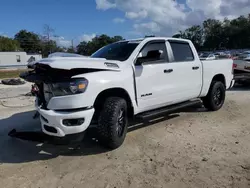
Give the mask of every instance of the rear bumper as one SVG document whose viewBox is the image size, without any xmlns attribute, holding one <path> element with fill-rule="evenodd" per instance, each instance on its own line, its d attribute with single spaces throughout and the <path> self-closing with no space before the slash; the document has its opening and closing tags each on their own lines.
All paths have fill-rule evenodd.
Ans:
<svg viewBox="0 0 250 188">
<path fill-rule="evenodd" d="M 89 126 L 91 122 L 94 112 L 94 108 L 92 108 L 70 112 L 65 111 L 45 110 L 38 107 L 37 106 L 37 111 L 38 111 L 40 115 L 40 119 L 42 130 L 44 133 L 52 136 L 63 137 L 67 135 L 72 134 L 80 133 L 86 130 Z M 76 119 L 84 119 L 84 121 L 82 124 L 73 126 L 66 126 L 62 121 L 66 119 L 71 119 L 69 120 Z"/>
</svg>

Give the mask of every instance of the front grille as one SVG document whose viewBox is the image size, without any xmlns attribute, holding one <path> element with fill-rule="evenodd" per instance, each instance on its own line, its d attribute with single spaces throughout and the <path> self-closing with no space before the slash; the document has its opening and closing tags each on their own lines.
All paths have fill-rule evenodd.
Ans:
<svg viewBox="0 0 250 188">
<path fill-rule="evenodd" d="M 43 92 L 44 98 L 47 104 L 48 104 L 50 100 L 53 96 L 52 90 L 51 89 L 49 85 L 44 83 L 43 86 Z"/>
</svg>

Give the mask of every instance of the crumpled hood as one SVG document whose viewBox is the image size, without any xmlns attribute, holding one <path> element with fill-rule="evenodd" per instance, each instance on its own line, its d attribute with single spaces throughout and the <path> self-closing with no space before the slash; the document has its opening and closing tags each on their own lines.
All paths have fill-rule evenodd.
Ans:
<svg viewBox="0 0 250 188">
<path fill-rule="evenodd" d="M 120 61 L 108 60 L 107 60 L 103 58 L 99 58 L 81 57 L 53 57 L 51 58 L 46 58 L 36 62 L 35 64 L 42 64 L 50 66 L 51 68 L 68 70 L 75 69 L 82 69 L 86 68 L 91 69 L 95 69 L 110 70 L 119 71 L 120 69 L 119 65 Z"/>
</svg>

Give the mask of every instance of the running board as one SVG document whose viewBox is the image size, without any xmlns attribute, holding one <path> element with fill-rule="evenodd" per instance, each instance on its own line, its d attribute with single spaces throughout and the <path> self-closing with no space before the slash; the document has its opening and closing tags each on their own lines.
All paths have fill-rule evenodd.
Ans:
<svg viewBox="0 0 250 188">
<path fill-rule="evenodd" d="M 153 117 L 165 114 L 169 114 L 177 111 L 184 108 L 201 104 L 202 103 L 201 100 L 197 99 L 198 100 L 189 101 L 173 105 L 157 109 L 141 113 L 136 116 L 137 118 L 142 119 L 149 119 Z"/>
</svg>

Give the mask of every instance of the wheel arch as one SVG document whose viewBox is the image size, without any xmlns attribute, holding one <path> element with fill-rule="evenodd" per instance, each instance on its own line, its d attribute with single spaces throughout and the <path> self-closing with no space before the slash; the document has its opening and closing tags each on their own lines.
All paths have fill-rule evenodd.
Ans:
<svg viewBox="0 0 250 188">
<path fill-rule="evenodd" d="M 226 88 L 226 80 L 224 75 L 222 74 L 218 74 L 214 76 L 210 84 L 211 87 L 212 82 L 217 81 L 219 81 L 223 83 Z"/>
<path fill-rule="evenodd" d="M 115 87 L 116 88 L 112 88 L 106 89 L 100 92 L 97 96 L 94 103 L 95 112 L 94 116 L 95 120 L 99 115 L 99 113 L 105 100 L 109 97 L 120 97 L 126 100 L 128 108 L 128 113 L 129 117 L 132 117 L 134 114 L 134 110 L 132 101 L 130 96 L 128 92 L 123 88 Z"/>
</svg>

